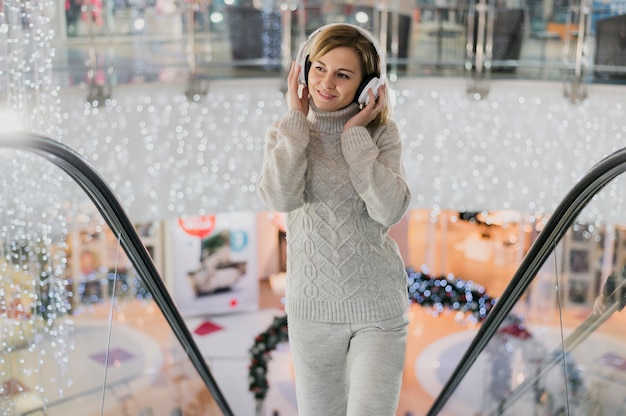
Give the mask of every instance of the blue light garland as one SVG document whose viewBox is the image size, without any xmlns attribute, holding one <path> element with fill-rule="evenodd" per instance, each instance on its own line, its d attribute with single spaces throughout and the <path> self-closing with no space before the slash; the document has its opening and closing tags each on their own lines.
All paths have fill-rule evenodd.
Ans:
<svg viewBox="0 0 626 416">
<path fill-rule="evenodd" d="M 432 276 L 425 271 L 418 271 L 412 268 L 407 268 L 407 281 L 409 296 L 411 301 L 425 307 L 430 307 L 437 315 L 447 309 L 465 314 L 469 320 L 476 322 L 482 322 L 496 303 L 496 299 L 487 294 L 485 288 L 471 281 L 459 279 L 450 274 L 438 277 Z"/>
</svg>

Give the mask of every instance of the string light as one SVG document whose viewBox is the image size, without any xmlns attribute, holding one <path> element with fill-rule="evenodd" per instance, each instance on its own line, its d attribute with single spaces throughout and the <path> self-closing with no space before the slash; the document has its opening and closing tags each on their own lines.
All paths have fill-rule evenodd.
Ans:
<svg viewBox="0 0 626 416">
<path fill-rule="evenodd" d="M 52 44 L 55 35 L 52 19 L 56 12 L 56 3 L 52 0 L 28 1 L 8 0 L 3 2 L 3 10 L 0 34 L 0 41 L 5 45 L 0 56 L 0 88 L 7 93 L 2 95 L 6 101 L 0 104 L 4 111 L 13 114 L 19 121 L 18 128 L 46 135 L 56 139 L 59 135 L 60 115 L 58 94 L 60 89 L 52 74 L 54 51 Z"/>
<path fill-rule="evenodd" d="M 595 89 L 586 102 L 577 106 L 571 104 L 561 95 L 561 83 L 524 82 L 494 83 L 488 98 L 477 102 L 468 99 L 464 91 L 465 80 L 445 79 L 402 79 L 391 86 L 396 102 L 393 113 L 404 140 L 404 160 L 414 208 L 443 207 L 466 211 L 506 209 L 527 213 L 550 213 L 576 182 L 598 161 L 623 145 L 626 134 L 623 121 L 626 115 L 618 94 L 608 87 L 590 86 Z M 116 96 L 106 107 L 95 110 L 81 104 L 80 91 L 64 90 L 62 97 L 62 140 L 89 159 L 113 186 L 133 218 L 142 221 L 214 212 L 264 209 L 256 194 L 256 184 L 261 166 L 265 130 L 287 110 L 279 80 L 213 80 L 208 94 L 197 101 L 188 100 L 177 85 L 138 85 L 116 88 Z M 607 197 L 599 197 L 589 211 L 589 217 L 621 221 L 626 202 L 623 195 L 607 192 Z"/>
<path fill-rule="evenodd" d="M 60 197 L 68 187 L 59 171 L 51 164 L 41 163 L 40 157 L 3 150 L 0 154 L 0 185 L 2 189 L 0 208 L 3 218 L 0 234 L 0 348 L 0 378 L 23 396 L 20 400 L 30 400 L 43 406 L 55 395 L 62 397 L 71 385 L 68 357 L 73 346 L 69 335 L 73 328 L 66 320 L 70 308 L 65 271 L 68 227 L 61 212 Z M 59 87 L 53 79 L 52 68 L 54 30 L 51 19 L 55 14 L 56 1 L 51 0 L 4 0 L 0 8 L 0 98 L 0 132 L 25 130 L 58 139 L 60 131 Z M 23 409 L 11 398 L 11 394 L 6 394 L 0 409 L 2 415 L 20 413 Z M 44 369 L 43 356 L 56 365 L 57 371 L 51 377 Z M 27 366 L 10 364 L 20 361 L 32 363 Z M 51 391 L 47 389 L 48 384 L 55 386 Z"/>
</svg>

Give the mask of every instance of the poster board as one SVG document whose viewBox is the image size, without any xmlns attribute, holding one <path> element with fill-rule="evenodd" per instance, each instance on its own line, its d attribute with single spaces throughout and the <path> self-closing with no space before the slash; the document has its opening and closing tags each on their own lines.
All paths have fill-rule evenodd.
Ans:
<svg viewBox="0 0 626 416">
<path fill-rule="evenodd" d="M 258 309 L 258 294 L 259 290 L 256 261 L 256 214 L 247 212 L 233 212 L 174 219 L 169 228 L 172 251 L 173 297 L 181 313 L 186 316 L 222 314 L 240 311 Z"/>
</svg>

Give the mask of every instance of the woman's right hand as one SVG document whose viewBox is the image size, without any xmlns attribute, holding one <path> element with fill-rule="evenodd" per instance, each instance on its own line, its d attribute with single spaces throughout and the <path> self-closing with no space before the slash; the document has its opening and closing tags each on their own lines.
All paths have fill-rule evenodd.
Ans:
<svg viewBox="0 0 626 416">
<path fill-rule="evenodd" d="M 291 66 L 288 76 L 288 81 L 286 97 L 289 109 L 295 109 L 301 111 L 306 115 L 309 109 L 308 96 L 308 90 L 306 86 L 301 87 L 298 81 L 298 77 L 301 69 L 299 65 L 293 60 Z"/>
</svg>

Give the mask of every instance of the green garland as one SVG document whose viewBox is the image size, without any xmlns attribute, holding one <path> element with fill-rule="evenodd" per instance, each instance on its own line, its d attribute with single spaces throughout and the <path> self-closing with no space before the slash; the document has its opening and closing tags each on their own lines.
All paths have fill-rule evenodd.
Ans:
<svg viewBox="0 0 626 416">
<path fill-rule="evenodd" d="M 411 302 L 430 308 L 437 314 L 446 310 L 453 310 L 462 313 L 472 321 L 479 322 L 484 320 L 495 303 L 496 299 L 487 295 L 484 288 L 472 282 L 458 279 L 451 275 L 436 277 L 431 276 L 425 271 L 417 271 L 408 267 L 407 272 L 407 290 Z M 271 353 L 279 343 L 288 341 L 287 316 L 276 317 L 268 329 L 256 337 L 253 345 L 250 349 L 251 362 L 249 368 L 249 390 L 253 393 L 256 400 L 261 403 L 265 398 L 269 387 L 267 379 L 268 362 L 271 358 Z"/>
<path fill-rule="evenodd" d="M 287 326 L 287 316 L 275 317 L 272 323 L 268 329 L 256 337 L 253 346 L 249 351 L 251 356 L 251 363 L 249 367 L 249 390 L 253 393 L 256 400 L 261 402 L 265 399 L 269 386 L 267 379 L 268 362 L 271 358 L 271 353 L 279 343 L 288 341 Z"/>
</svg>

